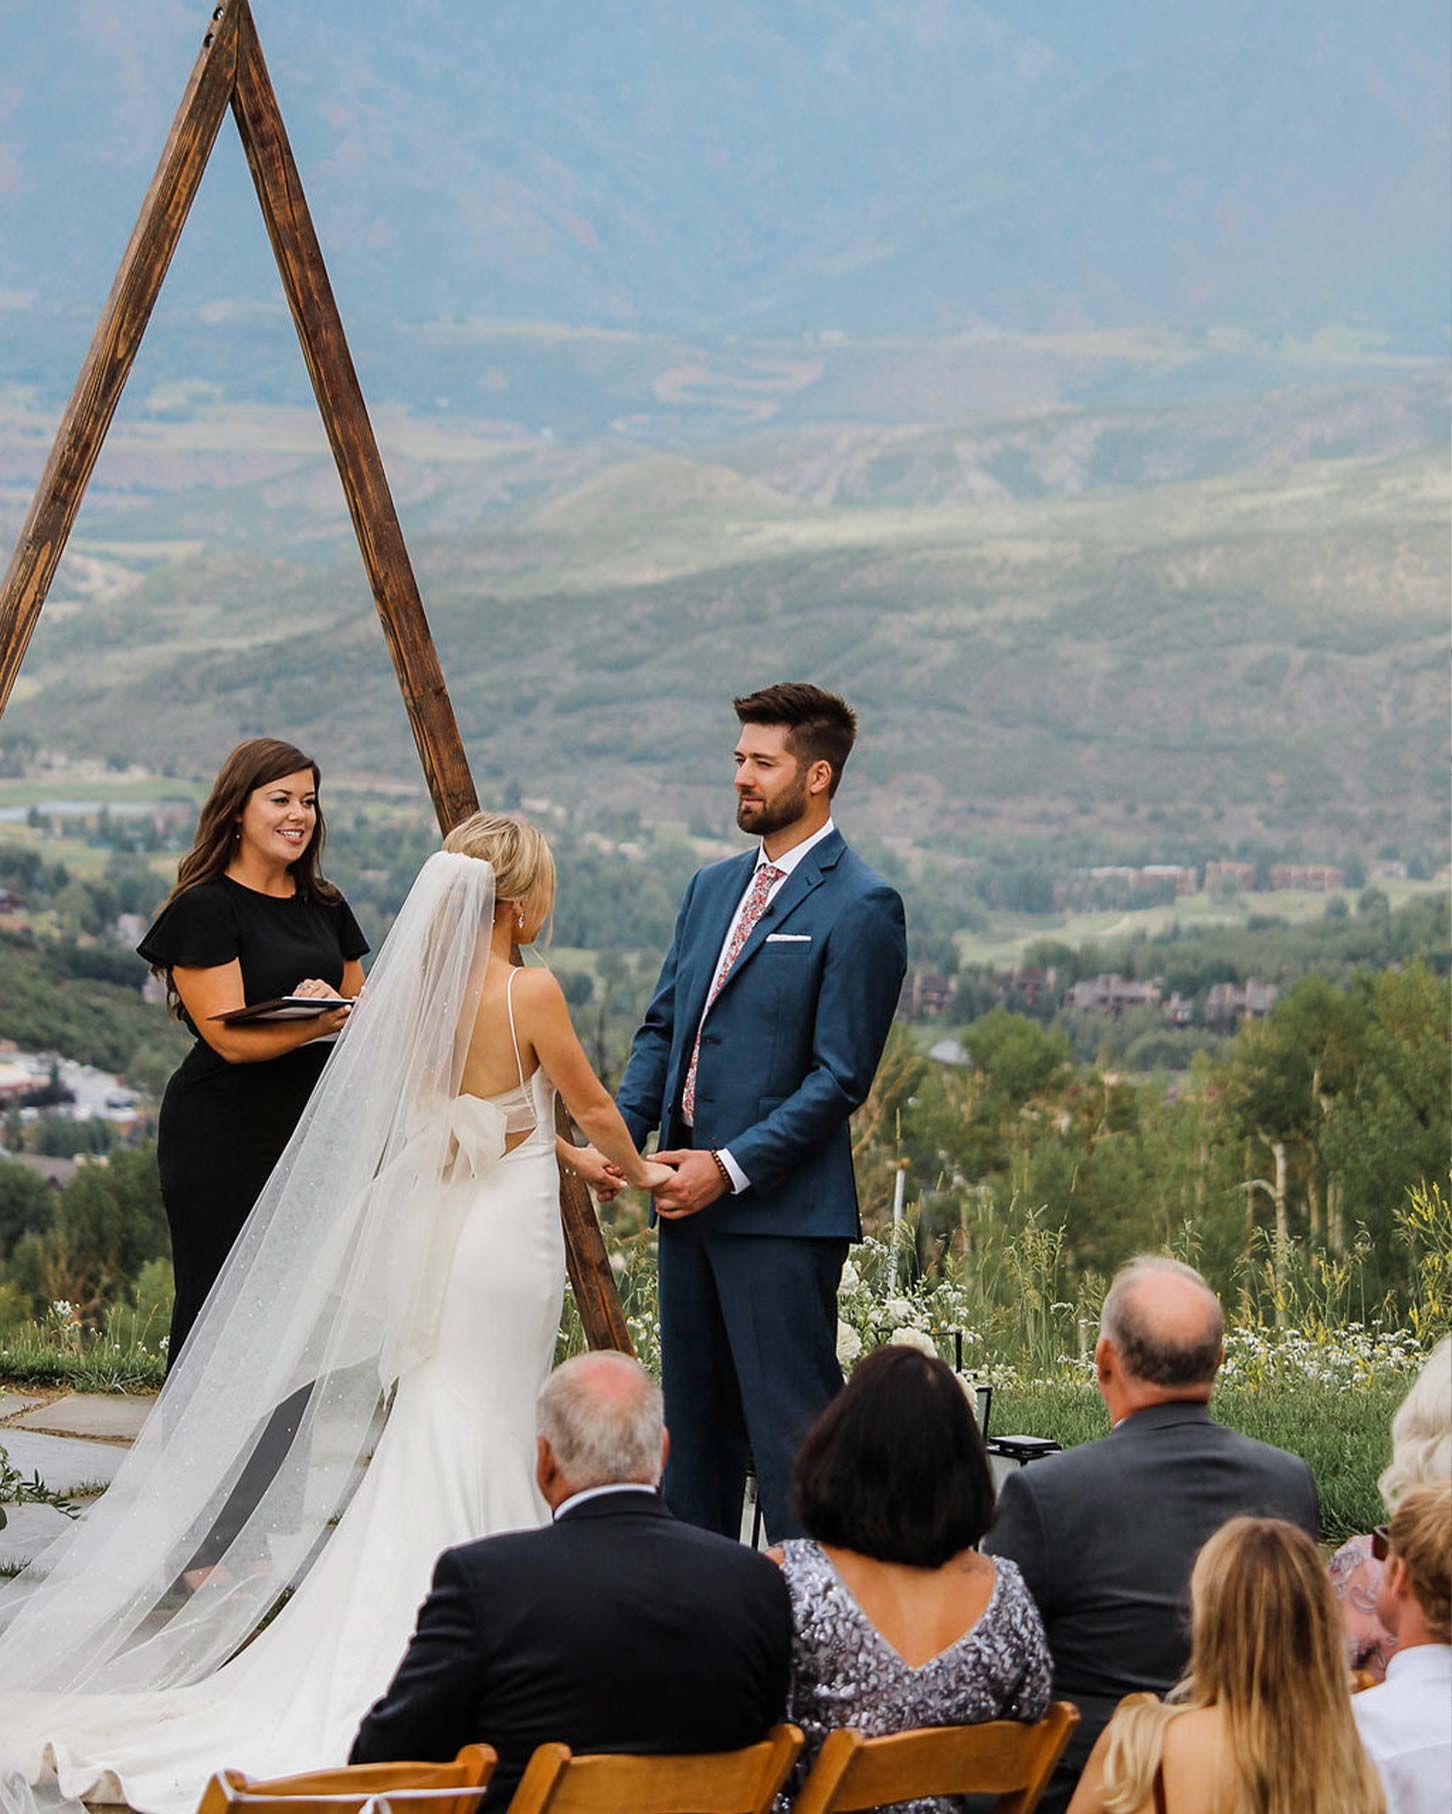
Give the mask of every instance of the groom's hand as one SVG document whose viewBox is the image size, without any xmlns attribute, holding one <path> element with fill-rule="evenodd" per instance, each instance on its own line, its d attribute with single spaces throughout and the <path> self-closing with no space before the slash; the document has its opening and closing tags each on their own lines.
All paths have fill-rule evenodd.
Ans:
<svg viewBox="0 0 1452 1814">
<path fill-rule="evenodd" d="M 696 1149 L 676 1149 L 655 1153 L 654 1160 L 673 1167 L 674 1177 L 654 1192 L 654 1204 L 657 1214 L 667 1219 L 681 1219 L 700 1212 L 726 1193 L 726 1184 L 716 1160 L 710 1152 Z"/>
</svg>

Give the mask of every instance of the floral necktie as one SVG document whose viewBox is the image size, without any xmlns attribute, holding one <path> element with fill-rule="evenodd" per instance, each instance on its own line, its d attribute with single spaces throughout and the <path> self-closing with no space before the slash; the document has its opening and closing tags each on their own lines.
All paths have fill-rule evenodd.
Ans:
<svg viewBox="0 0 1452 1814">
<path fill-rule="evenodd" d="M 767 863 L 758 866 L 711 989 L 702 1016 L 702 1024 L 746 942 L 766 908 L 772 887 L 786 875 L 786 871 Z M 699 1026 L 682 1094 L 682 1109 L 687 1123 L 694 1123 L 696 1079 L 701 1035 Z"/>
</svg>

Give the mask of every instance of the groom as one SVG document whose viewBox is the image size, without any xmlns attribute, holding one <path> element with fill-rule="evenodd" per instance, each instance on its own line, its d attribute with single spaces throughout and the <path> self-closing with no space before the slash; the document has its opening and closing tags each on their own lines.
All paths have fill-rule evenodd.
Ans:
<svg viewBox="0 0 1452 1814">
<path fill-rule="evenodd" d="M 867 1097 L 898 1000 L 905 969 L 905 919 L 900 895 L 851 851 L 832 821 L 832 801 L 856 736 L 856 716 L 843 700 L 806 683 L 783 683 L 735 700 L 737 824 L 760 841 L 755 849 L 699 871 L 687 887 L 667 957 L 620 1087 L 618 1105 L 638 1146 L 657 1128 L 674 1178 L 658 1190 L 660 1310 L 666 1421 L 672 1440 L 663 1493 L 676 1515 L 712 1531 L 738 1536 L 748 1456 L 754 1460 L 767 1531 L 774 1541 L 799 1534 L 790 1506 L 791 1467 L 802 1436 L 842 1383 L 836 1352 L 836 1293 L 848 1245 L 860 1235 L 848 1116 Z"/>
</svg>

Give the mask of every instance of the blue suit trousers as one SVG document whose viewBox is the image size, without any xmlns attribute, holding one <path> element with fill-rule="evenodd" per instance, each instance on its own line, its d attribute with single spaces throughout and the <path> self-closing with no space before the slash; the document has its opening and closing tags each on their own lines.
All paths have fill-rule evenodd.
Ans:
<svg viewBox="0 0 1452 1814">
<path fill-rule="evenodd" d="M 682 1221 L 662 1221 L 658 1226 L 665 1418 L 672 1439 L 663 1492 L 671 1511 L 691 1523 L 733 1538 L 739 1535 L 748 1459 L 755 1467 L 766 1532 L 773 1543 L 802 1535 L 792 1507 L 792 1472 L 800 1440 L 843 1384 L 836 1357 L 837 1291 L 849 1244 L 842 1239 L 721 1232 L 712 1228 L 710 1208 Z"/>
</svg>

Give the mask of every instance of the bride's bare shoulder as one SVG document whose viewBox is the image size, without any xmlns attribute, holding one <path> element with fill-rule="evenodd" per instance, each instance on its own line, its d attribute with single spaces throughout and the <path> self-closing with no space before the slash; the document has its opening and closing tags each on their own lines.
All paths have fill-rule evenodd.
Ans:
<svg viewBox="0 0 1452 1814">
<path fill-rule="evenodd" d="M 517 967 L 512 973 L 511 994 L 516 1008 L 546 1010 L 564 1002 L 563 989 L 552 971 L 542 966 Z"/>
</svg>

